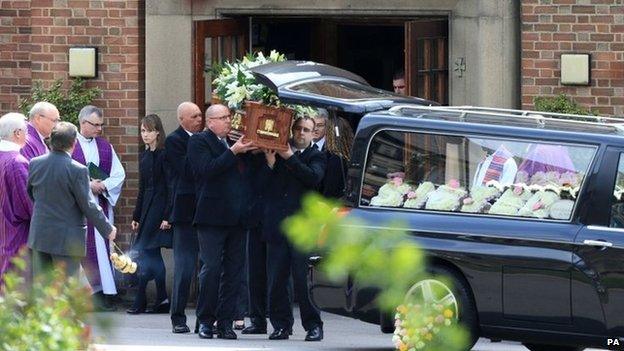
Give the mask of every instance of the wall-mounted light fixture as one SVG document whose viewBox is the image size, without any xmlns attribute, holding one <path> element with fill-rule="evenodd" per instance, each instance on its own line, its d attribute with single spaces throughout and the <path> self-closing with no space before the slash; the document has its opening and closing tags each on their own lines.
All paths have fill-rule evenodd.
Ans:
<svg viewBox="0 0 624 351">
<path fill-rule="evenodd" d="M 590 54 L 562 54 L 560 63 L 561 71 L 561 85 L 590 85 Z"/>
<path fill-rule="evenodd" d="M 69 76 L 73 77 L 92 78 L 97 77 L 97 48 L 93 47 L 76 47 L 69 49 Z"/>
</svg>

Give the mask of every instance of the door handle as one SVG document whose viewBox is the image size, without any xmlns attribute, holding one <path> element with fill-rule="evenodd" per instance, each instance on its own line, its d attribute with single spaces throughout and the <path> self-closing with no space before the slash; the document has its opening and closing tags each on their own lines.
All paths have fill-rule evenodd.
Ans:
<svg viewBox="0 0 624 351">
<path fill-rule="evenodd" d="M 584 240 L 583 243 L 584 245 L 598 247 L 611 247 L 614 245 L 610 242 L 609 242 L 602 240 Z"/>
</svg>

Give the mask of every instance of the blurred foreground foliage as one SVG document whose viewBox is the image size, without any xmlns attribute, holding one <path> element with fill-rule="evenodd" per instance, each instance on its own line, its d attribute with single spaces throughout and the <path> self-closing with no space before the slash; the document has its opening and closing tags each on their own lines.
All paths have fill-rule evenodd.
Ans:
<svg viewBox="0 0 624 351">
<path fill-rule="evenodd" d="M 426 350 L 452 351 L 464 349 L 468 339 L 467 332 L 457 324 L 456 314 L 443 306 L 425 304 L 407 292 L 414 283 L 426 278 L 425 261 L 422 251 L 404 230 L 405 226 L 398 222 L 371 226 L 357 219 L 342 215 L 338 209 L 340 204 L 324 198 L 317 194 L 311 193 L 303 199 L 301 211 L 282 222 L 282 228 L 293 245 L 303 252 L 322 254 L 319 270 L 329 279 L 337 283 L 345 282 L 350 275 L 359 286 L 369 286 L 378 288 L 380 292 L 377 301 L 381 310 L 394 316 L 396 329 L 393 341 L 397 349 L 404 351 L 421 349 Z"/>
<path fill-rule="evenodd" d="M 86 322 L 87 312 L 91 310 L 90 290 L 80 283 L 78 279 L 72 277 L 68 278 L 62 269 L 51 270 L 49 274 L 39 276 L 30 285 L 23 277 L 26 273 L 26 261 L 22 257 L 13 258 L 13 268 L 4 275 L 4 284 L 0 293 L 0 350 L 11 351 L 37 351 L 86 350 L 91 340 L 91 328 Z"/>
</svg>

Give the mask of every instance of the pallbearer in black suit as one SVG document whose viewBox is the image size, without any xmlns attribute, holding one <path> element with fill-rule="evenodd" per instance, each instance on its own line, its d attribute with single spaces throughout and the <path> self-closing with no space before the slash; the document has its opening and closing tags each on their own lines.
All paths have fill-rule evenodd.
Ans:
<svg viewBox="0 0 624 351">
<path fill-rule="evenodd" d="M 198 252 L 197 234 L 192 225 L 195 209 L 195 186 L 191 168 L 187 158 L 187 146 L 190 136 L 194 133 L 200 132 L 203 127 L 202 113 L 198 106 L 190 102 L 182 102 L 177 109 L 177 115 L 180 125 L 175 131 L 168 135 L 165 141 L 165 154 L 167 163 L 170 167 L 170 175 L 169 184 L 172 189 L 170 196 L 171 210 L 169 217 L 169 222 L 173 228 L 174 279 L 173 284 L 171 306 L 171 317 L 173 333 L 186 333 L 190 332 L 186 322 L 185 310 L 189 295 L 190 284 L 194 276 Z"/>
<path fill-rule="evenodd" d="M 307 283 L 307 256 L 299 252 L 289 244 L 280 228 L 281 221 L 299 210 L 303 195 L 318 188 L 324 175 L 326 167 L 326 156 L 321 152 L 311 147 L 315 123 L 313 119 L 306 117 L 295 120 L 292 130 L 293 136 L 290 150 L 277 153 L 271 150 L 265 151 L 266 165 L 262 171 L 262 177 L 268 180 L 265 195 L 265 213 L 263 227 L 263 235 L 267 243 L 269 302 L 269 317 L 274 330 L 268 339 L 288 339 L 293 323 L 291 301 L 288 292 L 289 277 L 292 273 L 295 295 L 299 304 L 303 327 L 307 332 L 305 341 L 318 341 L 323 339 L 322 323 L 319 312 L 312 304 L 309 298 Z"/>
<path fill-rule="evenodd" d="M 211 105 L 206 112 L 206 129 L 202 132 L 192 136 L 189 141 L 189 160 L 195 176 L 197 192 L 196 212 L 193 222 L 197 229 L 199 246 L 199 253 L 202 266 L 199 277 L 199 292 L 197 310 L 200 338 L 213 338 L 213 323 L 217 321 L 216 337 L 226 339 L 237 339 L 236 335 L 232 329 L 244 260 L 244 222 L 247 216 L 247 202 L 250 190 L 249 181 L 245 174 L 245 160 L 241 155 L 256 148 L 249 142 L 245 142 L 243 137 L 230 146 L 226 137 L 231 127 L 229 108 L 222 105 Z"/>
<path fill-rule="evenodd" d="M 131 225 L 133 231 L 138 232 L 133 248 L 139 252 L 139 265 L 138 270 L 139 284 L 137 293 L 132 307 L 125 312 L 132 314 L 147 313 L 169 313 L 170 304 L 167 296 L 165 280 L 166 276 L 165 266 L 161 253 L 161 248 L 171 248 L 172 238 L 169 221 L 170 208 L 167 175 L 169 167 L 166 163 L 164 147 L 165 133 L 159 116 L 151 114 L 144 117 L 141 121 L 141 137 L 146 147 L 140 157 L 139 166 L 139 191 Z M 153 308 L 147 310 L 146 289 L 148 282 L 153 279 L 155 281 L 157 298 Z"/>
<path fill-rule="evenodd" d="M 329 118 L 327 110 L 320 108 L 318 111 L 318 115 L 314 117 L 315 123 L 313 147 L 325 154 L 327 158 L 327 169 L 319 190 L 323 196 L 338 199 L 343 197 L 345 188 L 346 172 L 350 155 L 350 151 L 353 140 L 353 132 L 348 122 L 343 118 L 335 116 Z"/>
</svg>

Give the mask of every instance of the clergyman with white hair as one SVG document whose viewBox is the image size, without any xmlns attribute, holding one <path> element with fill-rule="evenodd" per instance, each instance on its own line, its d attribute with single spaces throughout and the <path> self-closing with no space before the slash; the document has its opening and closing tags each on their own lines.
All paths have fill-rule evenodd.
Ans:
<svg viewBox="0 0 624 351">
<path fill-rule="evenodd" d="M 29 119 L 27 129 L 26 143 L 21 150 L 21 153 L 28 161 L 35 157 L 48 153 L 49 149 L 44 140 L 50 137 L 53 128 L 60 120 L 60 115 L 56 106 L 48 102 L 43 101 L 35 103 L 29 112 Z"/>
<path fill-rule="evenodd" d="M 29 161 L 20 153 L 20 149 L 25 145 L 27 136 L 27 124 L 25 116 L 19 113 L 9 113 L 0 117 L 0 205 L 1 209 L 0 216 L 0 285 L 2 285 L 4 273 L 11 267 L 10 260 L 18 254 L 19 250 L 25 246 L 27 241 L 32 210 L 32 203 L 27 193 L 28 167 Z"/>
</svg>

